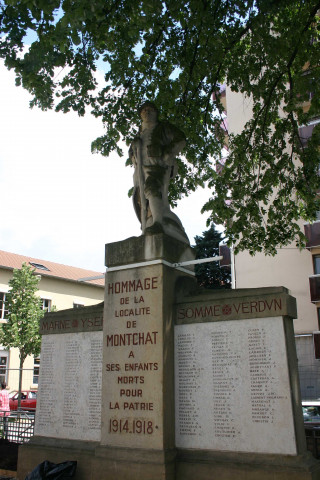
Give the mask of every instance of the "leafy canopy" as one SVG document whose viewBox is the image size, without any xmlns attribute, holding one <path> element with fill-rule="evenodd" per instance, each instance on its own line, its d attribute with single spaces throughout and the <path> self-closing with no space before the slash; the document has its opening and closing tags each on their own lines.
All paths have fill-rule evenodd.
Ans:
<svg viewBox="0 0 320 480">
<path fill-rule="evenodd" d="M 227 232 L 230 242 L 240 242 L 237 248 L 274 253 L 276 246 L 286 244 L 295 238 L 300 246 L 303 239 L 297 222 L 299 218 L 313 219 L 320 208 L 315 192 L 319 187 L 319 130 L 315 129 L 307 148 L 302 149 L 297 125 L 305 125 L 320 112 L 319 49 L 319 0 L 163 0 L 0 0 L 0 54 L 8 68 L 15 68 L 17 84 L 22 84 L 33 96 L 32 104 L 44 109 L 55 107 L 59 111 L 67 112 L 72 109 L 83 115 L 89 110 L 103 121 L 107 132 L 92 143 L 92 150 L 107 155 L 114 149 L 121 155 L 118 143 L 121 138 L 129 143 L 135 134 L 138 121 L 137 106 L 147 98 L 157 104 L 163 117 L 175 124 L 185 132 L 188 143 L 179 165 L 179 175 L 171 186 L 170 196 L 173 204 L 183 195 L 207 184 L 213 193 L 204 207 L 209 216 L 209 222 L 227 223 Z M 230 136 L 230 155 L 220 176 L 212 166 L 212 157 L 219 158 L 224 139 L 220 125 L 224 115 L 219 92 L 220 83 L 226 83 L 234 90 L 251 97 L 253 116 L 240 134 Z M 105 84 L 98 88 L 95 72 L 103 64 L 105 69 Z M 312 96 L 310 109 L 306 111 L 301 106 L 308 99 Z"/>
<path fill-rule="evenodd" d="M 19 349 L 21 367 L 27 355 L 39 355 L 41 347 L 41 338 L 39 332 L 39 322 L 45 312 L 41 308 L 41 300 L 36 294 L 38 288 L 39 278 L 34 275 L 34 269 L 24 263 L 19 271 L 17 268 L 13 272 L 13 277 L 9 282 L 10 291 L 6 295 L 7 323 L 2 324 L 0 330 L 0 343 L 7 347 L 15 347 Z"/>
</svg>

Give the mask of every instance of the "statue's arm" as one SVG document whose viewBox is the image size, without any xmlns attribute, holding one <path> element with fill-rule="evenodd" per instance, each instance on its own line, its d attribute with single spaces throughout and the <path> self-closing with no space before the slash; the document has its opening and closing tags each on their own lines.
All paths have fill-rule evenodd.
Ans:
<svg viewBox="0 0 320 480">
<path fill-rule="evenodd" d="M 162 122 L 157 125 L 153 131 L 152 136 L 152 140 L 150 145 L 148 145 L 148 153 L 150 157 L 154 157 L 162 160 L 163 164 L 172 164 L 176 155 L 183 150 L 186 144 L 186 139 L 184 133 L 176 127 L 172 125 L 168 122 Z"/>
<path fill-rule="evenodd" d="M 132 165 L 135 167 L 137 163 L 137 147 L 138 139 L 134 139 L 131 145 L 130 144 L 129 153 L 129 159 Z"/>
<path fill-rule="evenodd" d="M 170 163 L 174 162 L 175 157 L 185 148 L 186 142 L 186 138 L 183 132 L 179 129 L 173 125 L 168 122 L 165 126 L 165 135 L 167 140 L 163 148 L 164 157 L 166 161 Z"/>
<path fill-rule="evenodd" d="M 139 185 L 139 179 L 138 158 L 138 147 L 139 139 L 137 138 L 135 139 L 134 139 L 129 149 L 129 159 L 134 168 L 133 179 L 134 187 L 140 186 Z"/>
</svg>

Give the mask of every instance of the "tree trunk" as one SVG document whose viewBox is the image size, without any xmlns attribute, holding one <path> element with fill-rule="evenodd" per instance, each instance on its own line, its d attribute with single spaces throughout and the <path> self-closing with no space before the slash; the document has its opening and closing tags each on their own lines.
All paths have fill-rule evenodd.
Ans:
<svg viewBox="0 0 320 480">
<path fill-rule="evenodd" d="M 22 383 L 23 365 L 25 358 L 25 357 L 20 351 L 20 359 L 19 372 L 19 376 L 18 399 L 18 410 L 20 410 L 21 406 L 21 399 Z"/>
</svg>

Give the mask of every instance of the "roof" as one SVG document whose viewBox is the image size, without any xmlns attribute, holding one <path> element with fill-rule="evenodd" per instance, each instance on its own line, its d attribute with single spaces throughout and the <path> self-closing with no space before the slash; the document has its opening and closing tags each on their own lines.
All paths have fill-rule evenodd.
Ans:
<svg viewBox="0 0 320 480">
<path fill-rule="evenodd" d="M 65 280 L 78 282 L 79 279 L 100 276 L 104 273 L 56 263 L 49 261 L 35 258 L 12 253 L 0 250 L 0 269 L 2 268 L 11 270 L 16 269 L 20 269 L 23 263 L 29 264 L 35 268 L 35 273 L 39 274 L 44 277 L 53 277 Z M 100 279 L 86 280 L 83 284 L 104 287 L 104 278 Z"/>
</svg>

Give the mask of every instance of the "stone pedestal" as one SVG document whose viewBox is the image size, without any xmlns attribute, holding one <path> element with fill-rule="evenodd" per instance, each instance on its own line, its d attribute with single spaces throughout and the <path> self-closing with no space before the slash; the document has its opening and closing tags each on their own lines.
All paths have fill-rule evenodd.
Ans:
<svg viewBox="0 0 320 480">
<path fill-rule="evenodd" d="M 189 246 L 161 234 L 130 239 L 106 247 L 106 263 L 108 267 L 106 278 L 103 343 L 102 412 L 101 445 L 96 451 L 95 467 L 97 476 L 104 474 L 109 480 L 174 479 L 175 466 L 174 397 L 174 305 L 175 285 L 178 277 L 191 275 L 173 268 L 170 263 L 193 259 L 193 255 Z"/>
</svg>

